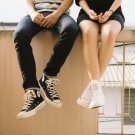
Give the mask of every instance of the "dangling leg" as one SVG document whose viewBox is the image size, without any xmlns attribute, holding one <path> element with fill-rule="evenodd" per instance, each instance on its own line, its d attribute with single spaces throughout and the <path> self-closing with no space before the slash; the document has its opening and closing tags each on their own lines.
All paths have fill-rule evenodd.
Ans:
<svg viewBox="0 0 135 135">
<path fill-rule="evenodd" d="M 102 76 L 112 57 L 114 49 L 116 39 L 121 29 L 121 27 L 120 23 L 114 20 L 110 20 L 112 21 L 109 21 L 101 26 L 101 46 L 99 52 L 99 59 L 100 75 Z"/>
<path fill-rule="evenodd" d="M 98 81 L 100 78 L 99 62 L 98 57 L 98 48 L 97 43 L 98 39 L 99 27 L 97 23 L 91 21 L 85 20 L 80 23 L 80 27 L 82 32 L 83 38 L 83 52 L 85 61 L 87 68 L 88 73 L 90 80 L 91 80 L 81 96 L 78 98 L 77 103 L 82 106 L 86 108 L 92 108 L 97 107 L 102 105 L 101 101 L 102 99 L 98 96 L 101 90 L 99 89 L 101 89 Z"/>
</svg>

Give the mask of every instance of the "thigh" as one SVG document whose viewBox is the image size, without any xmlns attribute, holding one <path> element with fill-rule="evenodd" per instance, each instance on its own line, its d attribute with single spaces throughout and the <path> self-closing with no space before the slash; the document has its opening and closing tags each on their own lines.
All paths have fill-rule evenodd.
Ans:
<svg viewBox="0 0 135 135">
<path fill-rule="evenodd" d="M 19 33 L 24 34 L 22 35 L 29 37 L 27 38 L 31 38 L 39 32 L 45 28 L 41 27 L 35 23 L 33 22 L 32 21 L 29 15 L 28 15 L 24 17 L 23 17 L 17 26 L 16 31 L 16 33 Z"/>
<path fill-rule="evenodd" d="M 79 24 L 79 26 L 83 34 L 87 34 L 90 33 L 94 35 L 94 34 L 98 34 L 99 30 L 99 26 L 98 23 L 94 22 L 90 20 L 82 20 Z"/>
<path fill-rule="evenodd" d="M 114 20 L 111 20 L 103 24 L 101 24 L 101 41 L 102 43 L 108 41 L 108 40 L 112 42 L 116 41 L 116 39 L 118 35 L 121 30 L 121 25 L 118 21 Z"/>
<path fill-rule="evenodd" d="M 58 32 L 59 33 L 60 33 L 65 30 L 68 31 L 70 31 L 75 32 L 73 31 L 77 32 L 78 30 L 78 26 L 74 19 L 66 13 L 64 13 L 59 19 L 55 25 L 53 29 L 54 30 Z"/>
<path fill-rule="evenodd" d="M 88 33 L 89 32 L 94 32 L 92 33 L 96 32 L 96 34 L 99 30 L 99 22 L 96 20 L 91 20 L 90 17 L 86 14 L 87 13 L 82 10 L 81 9 L 77 19 L 77 23 L 78 23 L 80 28 L 82 32 L 84 32 Z"/>
<path fill-rule="evenodd" d="M 120 23 L 121 27 L 121 31 L 124 27 L 124 25 L 125 21 L 123 17 L 121 17 L 123 16 L 118 13 L 113 13 L 115 14 L 112 14 L 108 21 L 110 20 L 114 20 Z"/>
<path fill-rule="evenodd" d="M 116 35 L 117 37 L 117 35 L 121 30 L 121 25 L 118 21 L 114 20 L 108 20 L 110 21 L 105 22 L 107 23 L 101 24 L 101 36 L 103 34 L 108 35 L 109 34 L 113 34 L 115 36 Z"/>
</svg>

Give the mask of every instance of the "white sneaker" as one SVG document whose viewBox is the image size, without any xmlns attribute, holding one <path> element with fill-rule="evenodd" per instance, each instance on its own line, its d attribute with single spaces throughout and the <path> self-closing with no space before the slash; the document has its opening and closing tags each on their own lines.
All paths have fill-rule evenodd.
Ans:
<svg viewBox="0 0 135 135">
<path fill-rule="evenodd" d="M 90 88 L 91 86 L 91 80 L 88 85 L 85 89 L 82 94 L 77 100 L 77 104 L 87 109 L 89 109 L 89 105 L 91 100 L 92 94 L 92 92 Z"/>
<path fill-rule="evenodd" d="M 56 87 L 56 84 L 60 83 L 59 82 L 59 80 L 54 77 L 46 76 L 48 75 L 43 74 L 43 75 L 39 81 L 39 85 L 40 85 L 43 92 L 45 96 L 46 102 L 53 106 L 57 108 L 61 108 L 62 107 L 62 103 L 59 96 L 58 95 Z"/>
<path fill-rule="evenodd" d="M 102 90 L 102 88 L 99 82 L 95 80 L 94 80 L 91 85 L 92 96 L 91 101 L 89 105 L 89 108 L 95 108 L 99 107 L 104 106 L 105 102 L 105 100 Z"/>
</svg>

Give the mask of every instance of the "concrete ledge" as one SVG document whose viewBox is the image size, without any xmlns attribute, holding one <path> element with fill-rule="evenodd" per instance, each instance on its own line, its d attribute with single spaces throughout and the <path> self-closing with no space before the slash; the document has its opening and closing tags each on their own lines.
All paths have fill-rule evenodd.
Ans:
<svg viewBox="0 0 135 135">
<path fill-rule="evenodd" d="M 17 135 L 27 134 L 36 135 L 40 134 L 41 135 L 86 135 L 96 135 L 97 131 L 97 121 L 98 109 L 89 110 L 85 110 L 76 104 L 76 100 L 86 86 L 89 80 L 87 74 L 82 52 L 82 41 L 81 34 L 79 34 L 75 42 L 75 44 L 66 62 L 62 68 L 60 73 L 58 77 L 62 83 L 58 86 L 59 94 L 63 102 L 63 108 L 59 109 L 60 110 L 55 109 L 48 105 L 43 109 L 35 116 L 26 120 L 20 121 L 16 120 L 16 115 L 20 110 L 23 104 L 22 97 L 24 93 L 21 87 L 22 80 L 21 76 L 17 62 L 16 55 L 13 43 L 13 36 L 14 28 L 9 29 L 8 30 L 9 26 L 1 29 L 0 32 L 0 78 L 1 82 L 0 87 L 0 109 L 1 107 L 0 116 L 0 134 Z M 57 39 L 57 34 L 54 34 L 48 31 L 42 31 L 36 36 L 34 38 L 32 42 L 33 50 L 37 66 L 37 74 L 38 80 L 42 73 L 43 68 L 47 61 L 50 56 L 53 46 Z M 121 32 L 116 42 L 126 42 L 128 43 L 135 42 L 135 27 L 128 27 L 123 28 L 125 29 Z M 6 95 L 6 100 L 4 99 Z"/>
<path fill-rule="evenodd" d="M 24 92 L 21 86 L 22 82 L 22 79 L 18 64 L 17 62 L 15 49 L 13 43 L 13 31 L 0 31 L 0 81 L 1 79 L 0 88 L 0 135 L 96 135 L 97 131 L 97 117 L 98 111 L 97 109 L 89 110 L 84 109 L 76 104 L 77 97 L 78 98 L 89 81 L 84 62 L 82 52 L 82 47 L 81 38 L 78 36 L 73 48 L 70 54 L 62 68 L 60 74 L 59 72 L 58 78 L 61 82 L 57 87 L 59 95 L 61 98 L 63 104 L 63 108 L 57 109 L 47 104 L 44 108 L 39 111 L 36 115 L 30 118 L 23 120 L 17 120 L 16 115 L 20 110 L 23 106 L 24 100 L 22 99 Z M 57 35 L 47 31 L 41 32 L 36 36 L 35 36 L 31 44 L 33 48 L 33 51 L 35 58 L 37 70 L 37 80 L 41 77 L 42 72 L 51 54 L 53 46 L 57 39 Z"/>
<path fill-rule="evenodd" d="M 135 24 L 127 24 L 129 25 L 125 25 L 124 29 L 121 31 L 118 37 L 116 42 L 120 43 L 119 42 L 131 43 L 135 43 Z M 0 31 L 14 31 L 16 28 L 17 23 L 0 23 Z M 100 41 L 100 36 L 99 39 Z"/>
</svg>

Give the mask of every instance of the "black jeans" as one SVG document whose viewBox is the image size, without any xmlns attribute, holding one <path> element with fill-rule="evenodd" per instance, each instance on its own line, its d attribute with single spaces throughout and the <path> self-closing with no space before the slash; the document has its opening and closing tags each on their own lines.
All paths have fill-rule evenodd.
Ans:
<svg viewBox="0 0 135 135">
<path fill-rule="evenodd" d="M 32 48 L 30 44 L 33 37 L 38 33 L 46 28 L 40 26 L 32 22 L 32 21 L 29 15 L 27 15 L 22 19 L 18 25 L 16 30 L 14 34 L 14 42 L 18 60 L 22 75 L 23 79 L 23 88 L 26 89 L 34 87 L 39 88 L 39 85 L 36 76 L 36 69 L 35 60 L 33 55 Z M 78 32 L 78 26 L 76 23 L 68 14 L 64 13 L 59 19 L 55 25 L 51 30 L 55 31 L 60 34 L 59 38 L 54 47 L 50 58 L 46 66 L 45 67 L 43 72 L 47 75 L 52 76 L 56 76 L 59 72 L 66 59 L 72 48 Z M 46 16 L 51 13 L 47 12 L 43 12 L 44 16 Z"/>
</svg>

